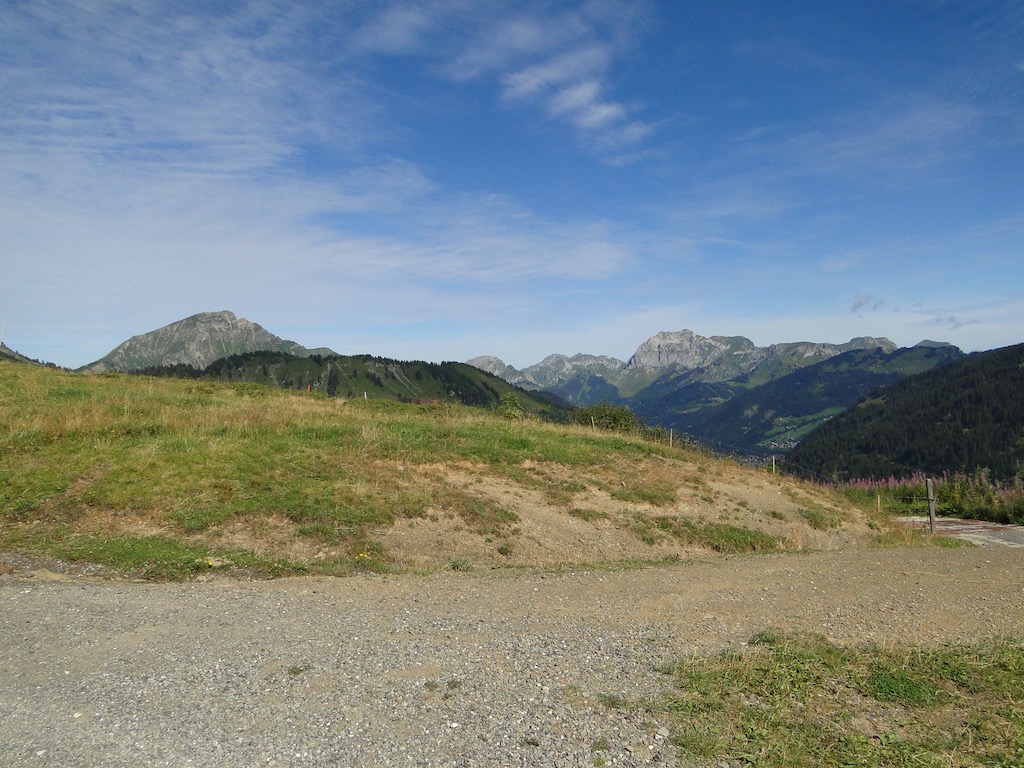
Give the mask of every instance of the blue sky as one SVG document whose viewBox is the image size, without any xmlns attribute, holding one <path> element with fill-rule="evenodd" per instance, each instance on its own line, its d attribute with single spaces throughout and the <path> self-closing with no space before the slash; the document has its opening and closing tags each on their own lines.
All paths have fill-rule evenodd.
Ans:
<svg viewBox="0 0 1024 768">
<path fill-rule="evenodd" d="M 885 335 L 903 346 L 934 338 L 974 351 L 1024 342 L 1024 3 L 963 0 L 788 2 L 397 0 L 169 2 L 86 0 L 0 0 L 0 315 L 7 321 L 3 342 L 26 355 L 73 367 L 96 360 L 124 340 L 201 311 L 227 309 L 307 346 L 409 359 L 459 360 L 490 353 L 522 368 L 553 352 L 607 354 L 624 359 L 656 331 L 690 329 L 701 335 L 744 335 L 759 344 Z"/>
</svg>

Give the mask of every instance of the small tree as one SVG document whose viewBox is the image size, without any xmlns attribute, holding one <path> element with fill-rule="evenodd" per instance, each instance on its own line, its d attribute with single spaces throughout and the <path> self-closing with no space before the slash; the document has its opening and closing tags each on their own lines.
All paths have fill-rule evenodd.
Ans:
<svg viewBox="0 0 1024 768">
<path fill-rule="evenodd" d="M 518 396 L 514 391 L 509 391 L 501 395 L 498 407 L 498 413 L 502 416 L 509 419 L 521 419 L 525 414 Z"/>
<path fill-rule="evenodd" d="M 625 405 L 614 405 L 607 401 L 594 405 L 578 408 L 572 412 L 570 419 L 572 423 L 623 433 L 638 433 L 644 431 L 645 424 Z"/>
</svg>

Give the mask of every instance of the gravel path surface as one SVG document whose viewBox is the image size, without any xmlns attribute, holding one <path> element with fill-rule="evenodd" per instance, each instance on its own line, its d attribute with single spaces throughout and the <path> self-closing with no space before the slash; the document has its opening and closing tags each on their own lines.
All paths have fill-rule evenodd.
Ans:
<svg viewBox="0 0 1024 768">
<path fill-rule="evenodd" d="M 71 578 L 47 572 L 16 572 L 0 577 L 0 756 L 6 766 L 453 766 L 594 766 L 598 757 L 607 765 L 677 765 L 667 729 L 642 713 L 609 708 L 601 700 L 609 695 L 635 699 L 653 695 L 666 684 L 654 667 L 683 654 L 736 646 L 764 627 L 822 632 L 837 642 L 939 643 L 1021 634 L 1024 629 L 1024 548 L 991 547 L 964 549 L 861 550 L 805 555 L 725 558 L 636 571 L 548 573 L 507 571 L 247 582 L 219 579 L 181 584 L 148 584 Z"/>
</svg>

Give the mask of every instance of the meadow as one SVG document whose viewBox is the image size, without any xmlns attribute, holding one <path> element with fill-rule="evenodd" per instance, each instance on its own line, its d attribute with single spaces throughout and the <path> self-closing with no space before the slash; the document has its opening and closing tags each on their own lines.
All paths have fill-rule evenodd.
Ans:
<svg viewBox="0 0 1024 768">
<path fill-rule="evenodd" d="M 705 456 L 689 448 L 587 426 L 551 424 L 516 414 L 446 403 L 412 404 L 362 398 L 349 400 L 242 383 L 215 383 L 112 374 L 90 375 L 4 362 L 0 366 L 0 548 L 98 564 L 151 578 L 180 578 L 229 565 L 235 572 L 263 576 L 529 564 L 610 560 L 611 555 L 583 551 L 623 538 L 620 560 L 677 558 L 691 551 L 727 553 L 777 551 L 826 546 L 829 529 L 868 535 L 868 521 L 860 511 L 825 491 Z M 422 541 L 433 536 L 430 553 Z M 402 547 L 419 552 L 403 557 Z"/>
</svg>

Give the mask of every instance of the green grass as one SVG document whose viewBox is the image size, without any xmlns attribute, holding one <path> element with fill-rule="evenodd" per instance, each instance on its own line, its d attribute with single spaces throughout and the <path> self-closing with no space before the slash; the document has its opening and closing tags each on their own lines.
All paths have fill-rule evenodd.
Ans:
<svg viewBox="0 0 1024 768">
<path fill-rule="evenodd" d="M 798 516 L 805 521 L 813 528 L 820 530 L 826 530 L 838 527 L 842 524 L 842 518 L 835 514 L 821 508 L 799 508 L 797 511 Z"/>
<path fill-rule="evenodd" d="M 31 538 L 34 551 L 57 554 L 62 539 L 139 543 L 135 557 L 94 554 L 138 572 L 188 573 L 204 554 L 230 549 L 229 539 L 273 562 L 292 562 L 319 574 L 400 567 L 368 545 L 399 521 L 455 516 L 472 534 L 499 539 L 509 553 L 519 522 L 512 500 L 537 491 L 547 503 L 587 521 L 611 517 L 618 525 L 638 511 L 636 531 L 644 540 L 700 541 L 716 552 L 771 551 L 777 543 L 757 532 L 723 526 L 657 522 L 650 507 L 671 508 L 680 485 L 708 485 L 692 475 L 694 463 L 708 463 L 690 450 L 632 436 L 523 418 L 505 419 L 490 411 L 449 404 L 414 405 L 378 400 L 345 400 L 255 385 L 69 373 L 36 366 L 0 362 L 0 546 L 15 547 Z M 604 491 L 622 506 L 614 515 L 588 511 L 577 495 Z M 474 478 L 488 481 L 487 489 L 477 491 Z M 79 549 L 70 555 L 85 560 L 89 554 Z"/>
<path fill-rule="evenodd" d="M 682 759 L 708 765 L 718 761 L 769 768 L 796 766 L 880 766 L 906 768 L 921 766 L 1024 766 L 1024 642 L 1013 639 L 939 648 L 843 647 L 816 635 L 793 635 L 771 630 L 755 635 L 744 650 L 729 650 L 714 656 L 693 656 L 665 668 L 672 688 L 647 707 L 674 724 L 674 739 Z"/>
<path fill-rule="evenodd" d="M 635 503 L 643 503 L 658 506 L 665 506 L 677 500 L 676 490 L 672 484 L 663 480 L 640 484 L 634 483 L 624 484 L 610 491 L 610 495 L 617 500 Z"/>
<path fill-rule="evenodd" d="M 649 517 L 636 515 L 633 522 L 634 528 L 645 542 L 655 543 L 665 537 L 670 537 L 689 546 L 699 547 L 722 554 L 758 553 L 783 551 L 785 546 L 782 540 L 761 531 L 722 523 L 694 521 L 683 517 L 668 515 Z"/>
<path fill-rule="evenodd" d="M 73 533 L 62 527 L 24 532 L 7 530 L 3 543 L 25 552 L 51 555 L 72 563 L 89 563 L 109 567 L 127 575 L 154 580 L 180 580 L 203 573 L 225 568 L 234 573 L 242 572 L 263 577 L 272 577 L 305 573 L 307 568 L 300 564 L 243 550 L 222 550 L 189 544 L 164 536 L 92 535 Z"/>
<path fill-rule="evenodd" d="M 824 506 L 789 488 L 787 494 L 799 507 L 797 511 L 798 517 L 803 520 L 814 529 L 821 530 L 827 530 L 840 527 L 844 519 L 834 510 Z"/>
</svg>

